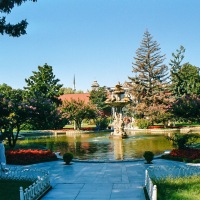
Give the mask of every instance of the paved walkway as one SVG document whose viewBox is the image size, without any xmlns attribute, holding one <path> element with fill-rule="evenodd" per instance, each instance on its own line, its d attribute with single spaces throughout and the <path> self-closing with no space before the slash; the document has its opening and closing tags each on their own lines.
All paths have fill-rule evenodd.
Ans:
<svg viewBox="0 0 200 200">
<path fill-rule="evenodd" d="M 28 166 L 24 166 L 24 168 L 36 168 L 45 169 L 49 171 L 51 175 L 51 181 L 52 189 L 41 200 L 65 200 L 108 200 L 145 200 L 143 189 L 144 185 L 145 169 L 149 167 L 149 165 L 144 164 L 144 161 L 123 162 L 105 163 L 74 162 L 70 165 L 65 165 L 63 161 L 59 160 L 60 161 L 49 162 L 36 164 Z M 160 159 L 156 159 L 152 161 L 154 162 L 153 166 L 181 166 L 186 165 L 185 163 L 169 161 Z"/>
</svg>

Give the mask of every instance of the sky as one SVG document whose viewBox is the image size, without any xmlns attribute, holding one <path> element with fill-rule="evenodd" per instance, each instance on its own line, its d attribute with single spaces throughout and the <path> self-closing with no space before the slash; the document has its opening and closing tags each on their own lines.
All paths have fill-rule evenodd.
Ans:
<svg viewBox="0 0 200 200">
<path fill-rule="evenodd" d="M 76 89 L 86 91 L 91 89 L 91 85 L 95 79 L 101 86 L 106 86 L 111 87 L 115 86 L 118 82 L 122 83 L 129 80 L 128 77 L 133 77 L 132 68 L 136 51 L 140 46 L 145 31 L 148 30 L 156 41 L 160 44 L 161 50 L 161 55 L 165 54 L 166 58 L 164 64 L 168 65 L 173 53 L 182 45 L 186 48 L 184 61 L 196 66 L 200 67 L 200 56 L 199 52 L 200 44 L 200 0 L 39 0 L 35 3 L 28 1 L 20 6 L 13 9 L 11 13 L 7 16 L 7 21 L 11 23 L 16 23 L 24 19 L 28 20 L 27 34 L 17 38 L 10 37 L 6 35 L 0 35 L 0 84 L 4 83 L 16 89 L 26 86 L 25 80 L 33 75 L 33 71 L 38 71 L 38 66 L 42 66 L 46 63 L 53 67 L 53 72 L 63 86 L 73 88 L 73 80 L 75 74 L 76 85 Z"/>
</svg>

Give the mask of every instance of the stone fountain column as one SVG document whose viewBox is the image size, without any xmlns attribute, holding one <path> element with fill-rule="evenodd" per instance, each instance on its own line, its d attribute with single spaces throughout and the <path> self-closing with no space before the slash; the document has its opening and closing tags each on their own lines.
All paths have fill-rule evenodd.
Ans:
<svg viewBox="0 0 200 200">
<path fill-rule="evenodd" d="M 115 87 L 116 88 L 112 91 L 111 96 L 104 102 L 106 103 L 113 107 L 115 112 L 114 113 L 114 119 L 113 124 L 114 132 L 111 133 L 110 137 L 122 138 L 126 138 L 127 136 L 127 135 L 124 130 L 125 123 L 124 122 L 122 112 L 122 108 L 129 103 L 130 103 L 130 98 L 125 96 L 124 94 L 125 92 L 119 82 Z"/>
</svg>

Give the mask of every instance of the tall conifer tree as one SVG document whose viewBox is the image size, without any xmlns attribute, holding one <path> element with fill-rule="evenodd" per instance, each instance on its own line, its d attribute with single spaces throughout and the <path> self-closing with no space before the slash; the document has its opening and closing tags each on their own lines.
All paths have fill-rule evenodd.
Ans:
<svg viewBox="0 0 200 200">
<path fill-rule="evenodd" d="M 167 103 L 167 98 L 166 94 L 167 84 L 166 82 L 168 78 L 168 67 L 163 63 L 165 59 L 165 55 L 161 55 L 160 47 L 156 40 L 155 42 L 150 33 L 146 31 L 140 46 L 136 52 L 136 57 L 134 57 L 135 61 L 133 64 L 133 69 L 134 77 L 128 77 L 131 81 L 131 89 L 133 96 L 137 99 L 137 103 L 135 108 L 136 116 L 140 118 L 147 117 L 153 117 L 158 112 L 162 110 L 164 115 Z M 164 109 L 163 111 L 161 107 Z M 154 121 L 156 120 L 152 119 Z"/>
<path fill-rule="evenodd" d="M 6 15 L 4 16 L 0 16 L 0 34 L 4 35 L 5 34 L 6 34 L 13 37 L 18 37 L 22 35 L 26 34 L 26 30 L 28 23 L 26 20 L 20 20 L 22 21 L 15 24 L 8 23 L 6 20 L 7 15 L 11 13 L 12 9 L 16 6 L 20 6 L 20 5 L 28 0 L 0 0 L 0 11 L 1 15 L 3 13 Z M 35 2 L 38 0 L 29 0 L 31 1 Z"/>
</svg>

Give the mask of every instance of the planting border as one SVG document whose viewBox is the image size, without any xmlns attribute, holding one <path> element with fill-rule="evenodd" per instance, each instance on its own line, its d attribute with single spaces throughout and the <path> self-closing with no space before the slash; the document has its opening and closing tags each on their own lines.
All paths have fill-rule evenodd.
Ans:
<svg viewBox="0 0 200 200">
<path fill-rule="evenodd" d="M 48 171 L 44 170 L 35 169 L 31 169 L 15 167 L 11 167 L 6 169 L 8 169 L 8 171 L 6 172 L 0 171 L 0 179 L 7 180 L 25 180 L 34 181 L 34 183 L 24 190 L 23 187 L 20 187 L 19 190 L 20 200 L 35 200 L 39 199 L 51 188 L 50 181 L 50 176 Z"/>
</svg>

